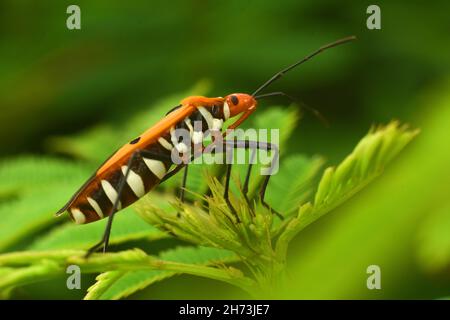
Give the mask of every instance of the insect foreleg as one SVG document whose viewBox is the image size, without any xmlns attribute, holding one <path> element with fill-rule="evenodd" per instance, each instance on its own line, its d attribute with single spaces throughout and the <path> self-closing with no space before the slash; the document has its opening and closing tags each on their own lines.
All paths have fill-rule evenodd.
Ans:
<svg viewBox="0 0 450 320">
<path fill-rule="evenodd" d="M 235 217 L 236 217 L 238 223 L 240 220 L 236 211 L 232 205 L 229 199 L 229 183 L 231 175 L 232 164 L 230 163 L 225 166 L 227 166 L 225 183 L 224 194 L 225 195 L 223 195 L 228 207 Z"/>
<path fill-rule="evenodd" d="M 274 151 L 274 156 L 272 162 L 275 163 L 279 160 L 279 153 L 278 146 L 272 143 L 255 141 L 243 140 L 223 140 L 222 143 L 226 146 L 230 146 L 234 148 L 238 148 L 251 149 L 252 151 L 251 159 L 244 184 L 243 189 L 243 193 L 247 199 L 248 188 L 250 177 L 252 165 L 256 151 L 256 149 L 270 151 Z M 283 219 L 282 215 L 271 207 L 265 200 L 265 194 L 270 177 L 273 169 L 273 165 L 270 166 L 269 173 L 265 178 L 262 185 L 259 193 L 261 201 L 263 205 L 274 213 L 281 219 Z M 231 166 L 229 163 L 227 170 L 227 180 L 229 180 L 229 176 L 231 171 Z M 228 185 L 226 182 L 226 191 L 228 194 Z"/>
<path fill-rule="evenodd" d="M 256 150 L 252 150 L 250 162 L 248 167 L 246 176 L 243 187 L 242 191 L 247 202 L 248 203 L 249 203 L 248 194 L 248 190 L 251 173 L 251 170 L 253 165 L 254 159 L 256 155 Z"/>
<path fill-rule="evenodd" d="M 186 165 L 184 171 L 183 177 L 182 184 L 180 189 L 179 198 L 181 202 L 184 202 L 184 197 L 187 180 L 188 170 L 188 165 Z"/>
</svg>

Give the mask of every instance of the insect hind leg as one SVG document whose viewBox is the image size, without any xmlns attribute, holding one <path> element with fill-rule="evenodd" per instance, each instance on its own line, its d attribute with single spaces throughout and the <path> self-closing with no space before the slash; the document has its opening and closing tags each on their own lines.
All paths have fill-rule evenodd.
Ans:
<svg viewBox="0 0 450 320">
<path fill-rule="evenodd" d="M 103 246 L 103 252 L 106 252 L 109 242 L 112 226 L 113 219 L 118 210 L 117 210 L 124 188 L 132 167 L 138 156 L 148 156 L 158 160 L 167 161 L 171 157 L 166 157 L 160 154 L 155 153 L 145 150 L 136 150 L 130 157 L 127 164 L 127 169 L 120 179 L 118 185 L 117 196 L 115 200 L 112 208 L 110 212 L 103 236 L 100 241 L 90 248 L 86 253 L 85 258 L 87 258 Z"/>
<path fill-rule="evenodd" d="M 265 195 L 268 183 L 274 168 L 274 163 L 278 163 L 277 162 L 279 158 L 279 153 L 278 146 L 274 143 L 245 140 L 227 140 L 225 139 L 220 142 L 226 148 L 221 148 L 227 150 L 227 147 L 231 147 L 235 149 L 251 149 L 252 151 L 251 160 L 247 172 L 245 181 L 243 187 L 243 193 L 248 203 L 248 192 L 249 184 L 251 173 L 252 166 L 257 149 L 259 150 L 274 151 L 274 156 L 272 160 L 271 166 L 269 169 L 269 174 L 265 178 L 261 187 L 259 194 L 261 201 L 262 205 L 268 209 L 276 215 L 281 219 L 285 219 L 282 215 L 270 206 L 265 200 Z M 225 185 L 225 190 L 224 197 L 231 211 L 234 213 L 236 212 L 229 201 L 228 195 L 229 183 L 231 168 L 231 164 L 227 164 L 227 171 Z M 213 147 L 208 152 L 214 152 L 217 150 Z"/>
</svg>

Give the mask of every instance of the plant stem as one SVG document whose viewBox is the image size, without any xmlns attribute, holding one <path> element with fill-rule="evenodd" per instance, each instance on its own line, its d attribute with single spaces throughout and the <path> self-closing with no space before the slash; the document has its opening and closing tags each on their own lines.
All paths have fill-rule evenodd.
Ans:
<svg viewBox="0 0 450 320">
<path fill-rule="evenodd" d="M 72 256 L 80 255 L 84 254 L 84 251 L 76 250 L 50 250 L 48 251 L 28 251 L 8 253 L 0 255 L 0 266 L 23 266 L 41 262 L 41 261 L 46 259 L 59 262 L 64 262 L 68 258 Z"/>
<path fill-rule="evenodd" d="M 248 292 L 253 291 L 250 289 L 256 286 L 256 282 L 249 278 L 244 276 L 238 269 L 226 270 L 210 267 L 199 265 L 187 264 L 175 262 L 165 261 L 158 261 L 158 269 L 171 271 L 185 273 L 217 280 L 229 283 L 236 286 L 241 288 Z"/>
<path fill-rule="evenodd" d="M 68 262 L 72 264 L 76 264 L 86 273 L 92 273 L 108 271 L 112 269 L 117 270 L 139 270 L 146 269 L 172 271 L 179 273 L 184 273 L 204 277 L 229 283 L 247 291 L 251 292 L 256 285 L 255 281 L 249 278 L 244 276 L 240 270 L 232 268 L 222 269 L 200 265 L 161 260 L 147 255 L 143 252 L 139 250 L 132 250 L 114 254 L 101 254 L 93 256 L 89 259 L 85 259 L 81 257 L 71 257 Z"/>
<path fill-rule="evenodd" d="M 32 265 L 27 267 L 19 268 L 7 274 L 0 279 L 0 291 L 4 292 L 12 288 L 53 278 L 59 274 L 63 274 L 64 271 L 62 267 L 59 266 L 55 263 L 47 261 L 47 263 Z"/>
</svg>

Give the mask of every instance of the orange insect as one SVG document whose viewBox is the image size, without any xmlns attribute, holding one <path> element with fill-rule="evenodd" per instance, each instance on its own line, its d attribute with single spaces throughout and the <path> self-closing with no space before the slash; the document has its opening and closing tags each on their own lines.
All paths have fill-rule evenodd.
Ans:
<svg viewBox="0 0 450 320">
<path fill-rule="evenodd" d="M 257 108 L 258 100 L 269 96 L 284 95 L 281 91 L 258 95 L 263 90 L 286 73 L 314 56 L 327 49 L 354 40 L 354 35 L 326 45 L 293 64 L 275 74 L 252 94 L 238 93 L 231 94 L 224 97 L 211 98 L 200 96 L 193 96 L 183 99 L 180 104 L 168 112 L 165 117 L 138 137 L 122 147 L 103 163 L 92 176 L 56 214 L 59 215 L 66 211 L 77 224 L 83 224 L 109 217 L 107 225 L 102 239 L 88 251 L 88 256 L 102 246 L 106 252 L 114 214 L 120 210 L 132 204 L 151 190 L 160 183 L 185 168 L 180 197 L 182 201 L 184 197 L 183 191 L 186 183 L 188 165 L 180 164 L 170 170 L 173 165 L 171 154 L 174 149 L 182 153 L 187 146 L 180 143 L 174 133 L 176 129 L 181 128 L 188 130 L 192 139 L 192 144 L 202 143 L 206 131 L 211 130 L 224 131 L 223 123 L 230 118 L 242 115 L 226 129 L 233 129 L 237 127 L 250 116 Z M 224 139 L 222 143 L 235 148 L 257 148 L 277 151 L 277 147 L 269 143 L 229 140 Z M 228 199 L 228 191 L 231 168 L 231 164 L 227 164 L 224 198 L 234 214 L 235 210 Z M 260 193 L 262 203 L 269 208 L 264 199 L 265 191 L 271 175 L 267 175 L 263 183 Z M 250 163 L 243 189 L 244 195 L 247 193 L 251 167 Z M 200 127 L 194 128 L 193 122 L 201 123 Z"/>
</svg>

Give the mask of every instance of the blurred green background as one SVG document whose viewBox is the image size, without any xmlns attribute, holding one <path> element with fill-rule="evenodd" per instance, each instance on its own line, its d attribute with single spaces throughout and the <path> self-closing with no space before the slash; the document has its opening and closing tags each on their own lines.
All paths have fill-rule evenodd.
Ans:
<svg viewBox="0 0 450 320">
<path fill-rule="evenodd" d="M 325 127 L 307 112 L 289 143 L 288 153 L 323 154 L 332 165 L 343 158 L 374 123 L 385 123 L 398 118 L 423 132 L 381 178 L 342 207 L 305 230 L 290 251 L 292 286 L 285 295 L 290 298 L 439 298 L 450 296 L 450 201 L 448 197 L 450 152 L 448 145 L 450 121 L 450 25 L 448 1 L 376 1 L 381 8 L 382 30 L 366 29 L 366 6 L 375 3 L 364 1 L 155 1 L 114 2 L 110 1 L 13 1 L 1 0 L 0 8 L 0 156 L 4 158 L 31 153 L 68 157 L 59 152 L 55 137 L 75 135 L 105 123 L 121 126 L 132 115 L 159 99 L 188 90 L 202 80 L 211 84 L 208 96 L 223 96 L 232 92 L 251 92 L 276 71 L 324 44 L 348 35 L 357 35 L 358 41 L 329 51 L 315 58 L 273 85 L 269 91 L 283 90 L 324 114 L 331 126 Z M 184 275 L 156 285 L 149 292 L 143 291 L 134 297 L 169 298 L 207 298 L 238 297 L 228 286 Z M 366 267 L 372 264 L 380 265 L 382 272 L 382 290 L 369 291 L 366 287 Z M 68 30 L 66 9 L 71 3 L 81 6 L 81 30 Z M 68 294 L 61 292 L 45 295 L 54 296 Z M 260 104 L 261 109 L 270 102 Z"/>
</svg>

